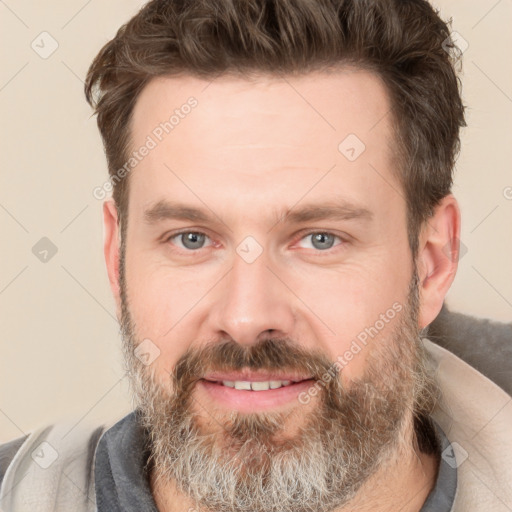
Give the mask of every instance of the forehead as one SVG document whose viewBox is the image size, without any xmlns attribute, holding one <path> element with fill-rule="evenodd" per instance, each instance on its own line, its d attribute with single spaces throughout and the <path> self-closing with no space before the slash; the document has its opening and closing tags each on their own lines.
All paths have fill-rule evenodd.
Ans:
<svg viewBox="0 0 512 512">
<path fill-rule="evenodd" d="M 384 190 L 383 184 L 394 182 L 390 106 L 388 95 L 380 78 L 371 72 L 353 69 L 345 69 L 329 73 L 315 73 L 299 76 L 272 77 L 263 75 L 249 79 L 225 75 L 212 80 L 205 80 L 190 76 L 162 77 L 154 79 L 144 88 L 135 105 L 131 127 L 132 151 L 150 143 L 151 148 L 130 175 L 130 197 L 145 203 L 156 199 L 155 195 L 169 195 L 179 188 L 192 199 L 209 196 L 214 190 L 219 200 L 228 199 L 236 193 L 247 198 L 265 193 L 268 199 L 277 199 L 272 194 L 279 191 L 297 194 L 308 189 L 329 170 L 333 170 L 320 186 L 314 186 L 309 195 L 311 199 L 337 187 L 338 194 L 345 188 L 356 201 L 369 192 L 395 194 L 398 183 L 391 186 L 396 190 Z"/>
</svg>

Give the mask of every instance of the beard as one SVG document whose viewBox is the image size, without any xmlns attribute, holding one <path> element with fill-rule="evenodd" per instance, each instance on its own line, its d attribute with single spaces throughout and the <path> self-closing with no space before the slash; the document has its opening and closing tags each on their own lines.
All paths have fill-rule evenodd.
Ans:
<svg viewBox="0 0 512 512">
<path fill-rule="evenodd" d="M 133 353 L 140 341 L 128 307 L 123 263 L 120 278 L 122 310 L 121 327 L 125 367 L 129 376 L 138 419 L 147 434 L 149 457 L 147 466 L 153 469 L 157 480 L 177 488 L 194 502 L 197 509 L 219 512 L 329 512 L 348 503 L 373 474 L 412 449 L 411 435 L 406 436 L 407 427 L 430 414 L 436 404 L 437 388 L 429 372 L 417 319 L 419 306 L 417 273 L 415 269 L 407 302 L 387 337 L 378 336 L 368 345 L 363 376 L 342 384 L 340 368 L 322 353 L 304 349 L 291 339 L 270 337 L 250 346 L 241 346 L 232 339 L 215 340 L 198 348 L 190 348 L 179 360 L 169 375 L 155 377 L 154 365 L 145 366 Z M 289 370 L 310 375 L 318 382 L 316 399 L 307 411 L 298 401 L 291 411 L 247 413 L 212 410 L 199 402 L 194 394 L 198 380 L 210 371 L 237 371 L 243 368 L 254 370 L 284 371 Z M 326 379 L 327 373 L 335 378 Z"/>
</svg>

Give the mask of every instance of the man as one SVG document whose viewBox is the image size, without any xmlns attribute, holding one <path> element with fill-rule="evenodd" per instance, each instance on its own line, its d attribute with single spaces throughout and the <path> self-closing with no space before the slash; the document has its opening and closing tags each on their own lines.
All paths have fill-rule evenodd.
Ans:
<svg viewBox="0 0 512 512">
<path fill-rule="evenodd" d="M 4 478 L 0 503 L 8 510 L 158 510 L 162 512 L 373 511 L 429 512 L 511 510 L 511 464 L 499 455 L 510 448 L 511 396 L 455 356 L 424 338 L 426 329 L 438 315 L 457 268 L 460 213 L 450 188 L 464 115 L 447 27 L 426 1 L 368 1 L 184 2 L 153 0 L 100 51 L 88 72 L 85 94 L 97 113 L 113 186 L 113 198 L 104 201 L 105 259 L 121 325 L 126 366 L 133 388 L 136 410 L 109 429 L 77 430 L 65 440 L 58 428 L 41 430 L 16 446 Z M 34 469 L 33 458 L 53 447 L 60 457 L 44 472 Z"/>
</svg>

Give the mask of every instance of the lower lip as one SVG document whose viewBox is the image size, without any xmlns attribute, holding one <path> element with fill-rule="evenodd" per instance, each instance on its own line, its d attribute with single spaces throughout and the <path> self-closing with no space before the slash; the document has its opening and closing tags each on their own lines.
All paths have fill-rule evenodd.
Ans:
<svg viewBox="0 0 512 512">
<path fill-rule="evenodd" d="M 242 412 L 253 412 L 256 410 L 266 410 L 285 405 L 297 400 L 300 393 L 306 391 L 314 384 L 314 380 L 308 380 L 295 383 L 279 388 L 262 391 L 240 390 L 222 385 L 222 384 L 209 381 L 203 379 L 198 382 L 198 386 L 211 398 L 216 402 L 229 409 L 236 409 Z"/>
</svg>

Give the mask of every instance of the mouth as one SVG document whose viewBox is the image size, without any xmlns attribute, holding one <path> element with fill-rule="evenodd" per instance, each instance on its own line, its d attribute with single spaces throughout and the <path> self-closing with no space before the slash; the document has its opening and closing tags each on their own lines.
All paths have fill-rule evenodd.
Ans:
<svg viewBox="0 0 512 512">
<path fill-rule="evenodd" d="M 208 401 L 212 401 L 217 406 L 231 410 L 235 409 L 241 412 L 254 412 L 258 410 L 266 410 L 285 405 L 297 400 L 300 393 L 308 390 L 314 384 L 315 379 L 309 376 L 302 376 L 291 374 L 283 375 L 273 374 L 242 373 L 238 372 L 229 374 L 213 374 L 207 375 L 198 381 L 200 391 L 207 395 Z"/>
<path fill-rule="evenodd" d="M 238 390 L 247 391 L 266 391 L 290 386 L 297 383 L 312 379 L 288 380 L 271 380 L 261 381 L 239 380 L 223 380 L 221 381 L 217 380 L 203 379 L 208 382 L 219 385 Z"/>
</svg>

